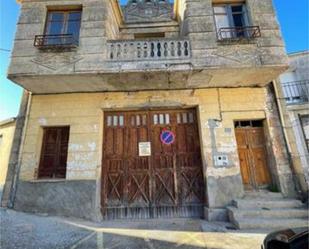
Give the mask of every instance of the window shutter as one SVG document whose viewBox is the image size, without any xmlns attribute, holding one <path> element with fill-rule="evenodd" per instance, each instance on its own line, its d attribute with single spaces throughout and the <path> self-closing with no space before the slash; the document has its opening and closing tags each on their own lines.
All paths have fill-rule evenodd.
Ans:
<svg viewBox="0 0 309 249">
<path fill-rule="evenodd" d="M 68 147 L 69 131 L 69 127 L 51 127 L 49 128 L 44 128 L 42 148 L 39 169 L 39 178 L 65 178 L 66 174 L 67 156 Z"/>
</svg>

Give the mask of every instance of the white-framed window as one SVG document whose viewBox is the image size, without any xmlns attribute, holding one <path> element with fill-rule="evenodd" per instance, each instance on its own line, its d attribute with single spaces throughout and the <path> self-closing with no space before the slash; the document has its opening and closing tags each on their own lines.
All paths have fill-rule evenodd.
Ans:
<svg viewBox="0 0 309 249">
<path fill-rule="evenodd" d="M 250 24 L 247 11 L 246 4 L 242 3 L 236 3 L 234 4 L 223 4 L 213 5 L 213 9 L 214 13 L 215 21 L 218 37 L 220 39 L 224 39 L 242 37 L 248 37 L 249 34 L 247 32 L 244 28 L 250 26 Z"/>
</svg>

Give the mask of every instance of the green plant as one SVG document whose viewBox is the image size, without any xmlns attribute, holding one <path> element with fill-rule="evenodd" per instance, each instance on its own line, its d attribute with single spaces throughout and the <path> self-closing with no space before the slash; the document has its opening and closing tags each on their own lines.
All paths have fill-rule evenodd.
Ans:
<svg viewBox="0 0 309 249">
<path fill-rule="evenodd" d="M 269 191 L 272 192 L 279 193 L 280 191 L 276 185 L 270 185 L 268 188 Z"/>
</svg>

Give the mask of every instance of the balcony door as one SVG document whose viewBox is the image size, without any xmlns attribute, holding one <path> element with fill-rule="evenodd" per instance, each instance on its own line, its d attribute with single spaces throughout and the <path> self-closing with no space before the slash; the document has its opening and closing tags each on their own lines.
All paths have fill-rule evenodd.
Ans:
<svg viewBox="0 0 309 249">
<path fill-rule="evenodd" d="M 66 11 L 48 11 L 46 26 L 45 33 L 46 36 L 45 41 L 45 45 L 69 45 L 73 44 L 78 45 L 79 35 L 80 31 L 81 17 L 81 10 L 70 10 Z"/>
</svg>

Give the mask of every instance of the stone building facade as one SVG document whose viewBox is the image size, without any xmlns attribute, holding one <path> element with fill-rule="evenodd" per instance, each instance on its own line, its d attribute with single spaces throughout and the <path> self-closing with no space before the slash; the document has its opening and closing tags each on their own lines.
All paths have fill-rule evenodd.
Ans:
<svg viewBox="0 0 309 249">
<path fill-rule="evenodd" d="M 309 165 L 309 97 L 309 51 L 305 51 L 289 54 L 289 70 L 279 76 L 278 83 L 279 84 L 278 91 L 279 102 L 283 111 L 282 114 L 282 118 L 285 123 L 287 139 L 288 139 L 289 149 L 295 170 L 295 174 L 299 184 L 304 194 L 304 198 L 308 199 Z"/>
<path fill-rule="evenodd" d="M 16 180 L 12 176 L 6 197 L 15 209 L 20 210 L 73 216 L 95 220 L 118 218 L 183 217 L 202 216 L 210 220 L 227 220 L 227 207 L 234 199 L 243 197 L 246 191 L 256 191 L 262 188 L 276 188 L 286 196 L 295 196 L 295 189 L 275 98 L 269 83 L 287 69 L 287 59 L 280 31 L 271 0 L 224 1 L 218 0 L 176 0 L 173 5 L 165 1 L 129 1 L 127 6 L 122 7 L 115 0 L 39 0 L 21 0 L 21 9 L 8 76 L 12 81 L 26 89 L 30 93 L 28 98 L 24 98 L 25 117 L 18 160 L 14 163 Z"/>
</svg>

